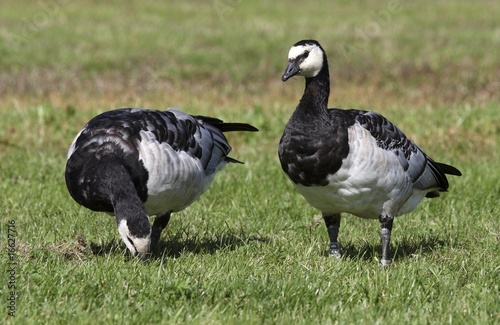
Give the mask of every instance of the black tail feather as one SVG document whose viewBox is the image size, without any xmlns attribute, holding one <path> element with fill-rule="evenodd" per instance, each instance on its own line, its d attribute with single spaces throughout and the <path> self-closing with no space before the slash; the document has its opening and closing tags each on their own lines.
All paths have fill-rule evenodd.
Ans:
<svg viewBox="0 0 500 325">
<path fill-rule="evenodd" d="M 456 168 L 450 165 L 445 164 L 436 162 L 436 163 L 442 171 L 446 174 L 457 176 L 462 176 L 462 173 Z"/>
<path fill-rule="evenodd" d="M 437 191 L 428 192 L 426 195 L 427 198 L 435 198 L 440 196 L 438 192 L 446 192 L 449 186 L 447 178 L 444 174 L 447 174 L 457 176 L 461 176 L 462 174 L 458 169 L 450 165 L 445 164 L 436 162 L 432 162 L 431 166 L 434 175 L 439 181 L 441 188 Z"/>
<path fill-rule="evenodd" d="M 438 191 L 431 192 L 427 193 L 426 197 L 431 198 L 440 196 L 438 192 L 447 192 L 449 185 L 447 178 L 445 174 L 460 176 L 462 175 L 460 171 L 456 168 L 450 165 L 445 164 L 434 161 L 428 157 L 429 165 L 434 176 L 438 183 L 439 188 Z"/>
<path fill-rule="evenodd" d="M 230 163 L 233 163 L 244 164 L 244 162 L 242 162 L 233 158 L 229 157 L 226 157 L 225 160 Z"/>
<path fill-rule="evenodd" d="M 222 125 L 218 126 L 219 128 L 222 132 L 239 131 L 246 131 L 255 132 L 259 131 L 257 128 L 249 124 L 245 123 L 223 123 Z"/>
<path fill-rule="evenodd" d="M 212 117 L 197 115 L 196 114 L 195 118 L 201 120 L 206 123 L 210 124 L 216 127 L 222 131 L 222 132 L 239 131 L 246 131 L 255 132 L 259 131 L 258 129 L 251 125 L 246 123 L 226 123 L 219 119 Z"/>
<path fill-rule="evenodd" d="M 437 191 L 431 191 L 433 192 L 429 192 L 426 194 L 426 198 L 435 198 L 440 196 L 439 192 Z"/>
</svg>

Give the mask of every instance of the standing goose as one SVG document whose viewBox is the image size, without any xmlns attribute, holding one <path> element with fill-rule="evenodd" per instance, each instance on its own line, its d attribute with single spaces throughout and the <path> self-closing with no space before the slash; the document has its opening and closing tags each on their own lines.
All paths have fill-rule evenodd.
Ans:
<svg viewBox="0 0 500 325">
<path fill-rule="evenodd" d="M 282 77 L 283 82 L 296 75 L 305 77 L 306 82 L 304 94 L 286 126 L 279 145 L 279 157 L 282 168 L 299 192 L 313 206 L 321 211 L 326 225 L 330 241 L 330 255 L 340 257 L 341 244 L 337 241 L 342 212 L 350 213 L 362 218 L 379 219 L 381 227 L 380 233 L 382 248 L 381 265 L 389 264 L 388 253 L 394 217 L 413 211 L 424 197 L 432 198 L 447 190 L 449 185 L 445 174 L 460 176 L 461 172 L 452 166 L 435 162 L 429 157 L 399 129 L 387 119 L 376 112 L 350 109 L 344 110 L 328 107 L 330 87 L 327 58 L 320 44 L 314 40 L 302 40 L 292 46 L 288 55 L 288 65 Z"/>
<path fill-rule="evenodd" d="M 231 148 L 222 132 L 231 131 L 258 131 L 254 126 L 242 123 L 225 123 L 219 119 L 202 116 L 192 116 L 175 109 L 170 109 L 165 111 L 125 108 L 105 112 L 91 119 L 75 138 L 68 151 L 65 177 L 68 190 L 76 202 L 92 210 L 107 212 L 115 215 L 119 234 L 129 250 L 134 255 L 143 256 L 157 245 L 161 232 L 168 224 L 171 212 L 182 210 L 198 199 L 211 183 L 216 172 L 229 162 L 241 163 L 227 156 Z M 151 228 L 148 215 L 157 215 Z"/>
</svg>

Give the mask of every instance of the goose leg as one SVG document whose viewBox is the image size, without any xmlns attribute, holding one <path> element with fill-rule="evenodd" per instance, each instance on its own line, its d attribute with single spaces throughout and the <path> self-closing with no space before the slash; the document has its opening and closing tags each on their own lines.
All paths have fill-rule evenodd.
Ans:
<svg viewBox="0 0 500 325">
<path fill-rule="evenodd" d="M 325 215 L 324 213 L 323 217 L 327 230 L 330 241 L 329 252 L 330 256 L 333 256 L 337 258 L 341 258 L 341 245 L 338 241 L 338 236 L 341 218 L 341 214 Z"/>
<path fill-rule="evenodd" d="M 171 211 L 169 211 L 164 214 L 158 217 L 156 217 L 152 227 L 151 240 L 151 251 L 154 251 L 157 247 L 161 233 L 165 227 L 166 227 L 169 222 L 171 214 Z"/>
<path fill-rule="evenodd" d="M 379 218 L 381 226 L 380 236 L 382 245 L 382 251 L 381 266 L 385 266 L 390 264 L 390 260 L 388 256 L 389 252 L 389 248 L 390 244 L 391 234 L 393 223 L 394 218 L 391 216 L 380 216 Z"/>
</svg>

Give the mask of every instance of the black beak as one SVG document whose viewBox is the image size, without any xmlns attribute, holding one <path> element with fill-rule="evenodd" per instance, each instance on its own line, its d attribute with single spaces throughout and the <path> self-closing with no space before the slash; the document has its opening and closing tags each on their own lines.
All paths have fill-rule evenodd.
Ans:
<svg viewBox="0 0 500 325">
<path fill-rule="evenodd" d="M 286 68 L 285 72 L 282 77 L 282 81 L 284 82 L 295 75 L 300 72 L 299 64 L 298 64 L 297 60 L 292 60 L 294 61 L 289 61 L 289 62 Z"/>
</svg>

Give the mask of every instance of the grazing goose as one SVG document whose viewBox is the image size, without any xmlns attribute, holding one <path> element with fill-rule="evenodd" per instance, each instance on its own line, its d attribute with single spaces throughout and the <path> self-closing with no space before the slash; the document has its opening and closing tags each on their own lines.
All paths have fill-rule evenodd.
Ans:
<svg viewBox="0 0 500 325">
<path fill-rule="evenodd" d="M 169 109 L 165 111 L 125 108 L 105 112 L 91 119 L 75 138 L 69 149 L 65 175 L 68 190 L 76 202 L 92 210 L 115 214 L 119 234 L 132 254 L 142 256 L 155 248 L 161 233 L 169 221 L 171 212 L 182 210 L 198 199 L 211 183 L 216 172 L 229 162 L 236 163 L 240 162 L 227 156 L 231 148 L 222 132 L 231 131 L 258 131 L 254 126 L 242 123 L 226 123 L 216 118 L 201 116 L 192 116 L 175 109 Z M 151 228 L 148 215 L 157 215 Z"/>
<path fill-rule="evenodd" d="M 302 40 L 292 46 L 288 55 L 288 64 L 282 78 L 283 82 L 296 75 L 305 77 L 305 92 L 286 126 L 279 145 L 279 157 L 282 168 L 299 192 L 313 206 L 321 211 L 326 225 L 330 241 L 330 255 L 340 257 L 341 244 L 337 241 L 342 212 L 353 214 L 362 218 L 378 218 L 381 226 L 382 259 L 380 264 L 385 265 L 389 263 L 388 251 L 394 217 L 413 211 L 424 197 L 438 197 L 439 193 L 447 190 L 449 185 L 445 174 L 460 176 L 461 172 L 452 166 L 435 162 L 429 157 L 400 130 L 383 116 L 375 112 L 351 109 L 345 110 L 327 107 L 330 89 L 327 58 L 320 44 L 314 40 Z"/>
</svg>

